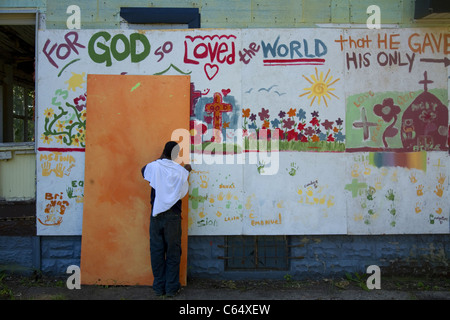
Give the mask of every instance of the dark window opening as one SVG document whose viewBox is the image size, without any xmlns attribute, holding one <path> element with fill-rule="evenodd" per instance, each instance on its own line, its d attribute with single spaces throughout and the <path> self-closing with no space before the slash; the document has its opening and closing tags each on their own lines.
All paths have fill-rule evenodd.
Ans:
<svg viewBox="0 0 450 320">
<path fill-rule="evenodd" d="M 35 62 L 35 36 L 36 30 L 35 25 L 0 25 L 0 135 L 0 143 L 34 142 L 35 129 L 34 120 L 34 98 L 35 86 L 34 82 Z"/>
<path fill-rule="evenodd" d="M 447 0 L 416 0 L 415 2 L 414 15 L 414 19 L 424 19 L 422 18 L 431 19 L 443 19 L 447 22 L 450 17 L 450 2 Z"/>
</svg>

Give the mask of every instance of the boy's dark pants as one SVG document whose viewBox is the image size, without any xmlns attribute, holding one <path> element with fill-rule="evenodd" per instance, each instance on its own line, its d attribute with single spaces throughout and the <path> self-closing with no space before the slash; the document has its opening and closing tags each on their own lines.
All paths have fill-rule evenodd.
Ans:
<svg viewBox="0 0 450 320">
<path fill-rule="evenodd" d="M 180 289 L 179 275 L 181 255 L 181 213 L 169 208 L 169 210 L 159 214 L 155 218 L 152 214 L 150 225 L 150 240 L 151 264 L 154 278 L 153 289 L 157 295 L 174 294 Z"/>
</svg>

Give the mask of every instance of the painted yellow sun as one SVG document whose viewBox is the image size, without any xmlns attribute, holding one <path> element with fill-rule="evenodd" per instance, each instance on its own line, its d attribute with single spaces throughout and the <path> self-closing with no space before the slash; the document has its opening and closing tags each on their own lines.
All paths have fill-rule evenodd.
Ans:
<svg viewBox="0 0 450 320">
<path fill-rule="evenodd" d="M 312 98 L 310 106 L 311 107 L 317 97 L 319 106 L 322 98 L 324 102 L 328 108 L 327 98 L 331 100 L 331 95 L 339 99 L 336 95 L 331 92 L 335 90 L 335 88 L 331 88 L 331 86 L 341 79 L 338 78 L 332 82 L 333 78 L 332 76 L 328 77 L 330 72 L 330 68 L 324 77 L 322 72 L 320 72 L 320 77 L 317 68 L 315 68 L 315 74 L 312 74 L 310 78 L 308 78 L 302 75 L 311 85 L 311 87 L 303 89 L 307 91 L 299 96 L 300 97 L 310 94 L 306 97 L 310 99 Z"/>
<path fill-rule="evenodd" d="M 86 82 L 83 79 L 85 75 L 85 71 L 81 74 L 79 74 L 72 72 L 72 74 L 71 78 L 64 82 L 64 83 L 68 84 L 68 90 L 73 90 L 74 92 L 77 87 L 78 87 L 82 88 L 82 84 Z"/>
</svg>

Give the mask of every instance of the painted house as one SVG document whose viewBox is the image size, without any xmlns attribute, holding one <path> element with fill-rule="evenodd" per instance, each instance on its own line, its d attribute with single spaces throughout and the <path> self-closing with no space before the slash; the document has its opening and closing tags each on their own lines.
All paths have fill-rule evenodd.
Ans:
<svg viewBox="0 0 450 320">
<path fill-rule="evenodd" d="M 186 276 L 225 279 L 254 278 L 282 278 L 286 273 L 296 278 L 341 276 L 348 272 L 365 272 L 369 265 L 380 265 L 381 272 L 397 274 L 408 272 L 447 274 L 450 257 L 449 148 L 449 98 L 450 10 L 444 1 L 226 1 L 195 2 L 181 1 L 78 1 L 3 1 L 0 7 L 0 125 L 0 270 L 29 273 L 38 270 L 50 275 L 64 275 L 70 265 L 90 268 L 93 255 L 106 257 L 128 242 L 137 250 L 124 250 L 146 260 L 144 240 L 149 221 L 148 186 L 139 177 L 141 167 L 158 155 L 144 151 L 147 146 L 158 146 L 175 136 L 157 134 L 170 124 L 181 120 L 179 139 L 193 168 L 189 180 L 189 195 L 184 200 L 185 270 Z M 162 105 L 153 106 L 156 83 L 169 91 Z M 107 180 L 102 168 L 114 168 L 115 180 Z M 180 94 L 180 107 L 170 100 Z M 121 228 L 98 229 L 113 223 Z M 146 131 L 161 124 L 159 131 Z"/>
</svg>

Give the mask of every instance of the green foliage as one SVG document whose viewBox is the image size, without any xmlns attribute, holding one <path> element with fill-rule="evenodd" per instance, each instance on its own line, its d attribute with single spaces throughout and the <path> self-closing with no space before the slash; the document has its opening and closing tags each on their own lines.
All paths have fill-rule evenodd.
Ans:
<svg viewBox="0 0 450 320">
<path fill-rule="evenodd" d="M 3 281 L 6 276 L 6 274 L 2 272 L 0 272 L 0 299 L 13 299 L 13 295 L 12 291 Z"/>
<path fill-rule="evenodd" d="M 369 291 L 369 290 L 366 284 L 367 279 L 367 275 L 362 275 L 357 272 L 355 272 L 353 276 L 351 273 L 346 273 L 346 276 L 347 280 L 354 282 L 357 285 L 364 290 Z"/>
</svg>

